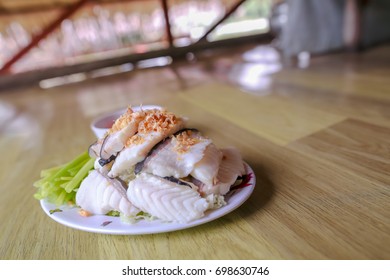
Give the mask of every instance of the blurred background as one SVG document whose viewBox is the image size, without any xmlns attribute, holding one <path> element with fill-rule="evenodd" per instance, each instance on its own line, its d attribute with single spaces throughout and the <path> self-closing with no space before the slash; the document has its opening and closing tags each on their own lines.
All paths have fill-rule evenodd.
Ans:
<svg viewBox="0 0 390 280">
<path fill-rule="evenodd" d="M 82 80 L 89 76 L 93 77 L 131 71 L 137 62 L 142 61 L 141 67 L 169 65 L 176 58 L 191 58 L 196 51 L 213 48 L 233 46 L 250 42 L 273 46 L 273 50 L 264 55 L 273 58 L 276 50 L 285 58 L 298 59 L 298 66 L 307 65 L 310 56 L 339 50 L 358 51 L 376 44 L 388 41 L 390 37 L 390 1 L 339 0 L 319 1 L 294 0 L 290 1 L 270 0 L 74 0 L 0 0 L 0 89 L 23 85 L 51 78 L 73 75 L 66 80 L 76 81 Z M 153 61 L 147 59 L 159 58 Z"/>
<path fill-rule="evenodd" d="M 233 0 L 220 0 L 196 1 L 174 0 L 169 1 L 151 0 L 113 0 L 109 1 L 95 0 L 86 1 L 74 0 L 37 0 L 33 1 L 25 0 L 1 0 L 0 5 L 0 43 L 1 49 L 0 66 L 2 67 L 21 50 L 30 44 L 34 44 L 33 49 L 9 67 L 6 68 L 14 73 L 92 61 L 134 53 L 141 53 L 166 48 L 171 44 L 175 46 L 187 46 L 199 40 L 214 23 L 224 16 L 230 6 L 238 2 Z M 251 0 L 240 5 L 232 16 L 210 33 L 207 39 L 214 41 L 224 38 L 269 32 L 269 25 L 267 18 L 273 1 L 267 0 L 263 1 Z M 166 29 L 166 22 L 164 12 L 164 3 L 169 4 L 169 35 Z"/>
<path fill-rule="evenodd" d="M 185 55 L 192 51 L 213 46 L 213 42 L 234 38 L 270 34 L 269 16 L 273 5 L 273 0 L 250 0 L 246 1 L 226 0 L 204 0 L 196 1 L 174 0 L 55 0 L 0 0 L 0 71 L 4 85 L 20 84 L 20 80 L 30 81 L 68 74 L 82 73 L 103 68 L 107 69 L 91 75 L 105 75 L 132 70 L 134 66 L 130 62 L 159 57 L 160 59 L 145 64 L 165 65 L 170 63 L 172 58 Z M 32 76 L 25 73 L 35 71 Z"/>
</svg>

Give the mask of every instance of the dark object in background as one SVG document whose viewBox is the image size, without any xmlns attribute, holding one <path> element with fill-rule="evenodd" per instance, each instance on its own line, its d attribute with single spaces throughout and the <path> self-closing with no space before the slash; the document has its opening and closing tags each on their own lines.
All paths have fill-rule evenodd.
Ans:
<svg viewBox="0 0 390 280">
<path fill-rule="evenodd" d="M 390 41 L 390 1 L 386 0 L 378 0 L 374 1 L 364 0 L 329 0 L 325 1 L 307 0 L 288 0 L 275 4 L 270 19 L 271 30 L 277 38 L 276 44 L 286 57 L 293 57 L 305 52 L 312 54 L 321 54 L 335 51 L 360 50 L 379 44 Z"/>
<path fill-rule="evenodd" d="M 276 37 L 280 36 L 281 33 L 284 25 L 286 24 L 288 15 L 288 5 L 286 2 L 282 1 L 283 2 L 275 3 L 272 8 L 269 20 L 270 28 L 270 32 Z"/>
</svg>

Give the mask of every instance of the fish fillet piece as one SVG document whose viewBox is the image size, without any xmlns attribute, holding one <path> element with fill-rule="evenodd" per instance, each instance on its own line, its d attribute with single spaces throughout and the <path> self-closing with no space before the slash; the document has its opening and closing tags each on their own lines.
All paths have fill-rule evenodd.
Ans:
<svg viewBox="0 0 390 280">
<path fill-rule="evenodd" d="M 76 204 L 85 210 L 93 214 L 106 214 L 113 210 L 118 211 L 127 216 L 135 215 L 141 211 L 141 210 L 136 207 L 128 200 L 126 190 L 118 180 L 107 178 L 99 172 L 94 169 L 82 182 L 79 189 L 76 194 Z"/>
<path fill-rule="evenodd" d="M 144 110 L 134 112 L 129 106 L 126 112 L 119 117 L 108 131 L 104 137 L 100 139 L 96 142 L 90 147 L 90 156 L 96 157 L 100 157 L 106 159 L 122 150 L 125 145 L 127 140 L 137 132 L 139 124 L 144 118 L 146 114 Z"/>
<path fill-rule="evenodd" d="M 191 221 L 202 217 L 209 206 L 209 203 L 194 189 L 187 186 L 177 184 L 155 175 L 145 173 L 141 173 L 137 178 L 130 182 L 127 192 L 127 196 L 132 203 L 143 211 L 164 221 L 171 222 L 187 223 Z"/>
<path fill-rule="evenodd" d="M 216 194 L 225 195 L 229 191 L 231 187 L 237 179 L 237 177 L 241 176 L 245 174 L 245 167 L 239 151 L 235 148 L 232 147 L 230 148 L 221 149 L 221 151 L 223 156 L 220 164 L 217 176 L 217 183 L 212 185 L 210 184 L 205 184 L 200 187 L 200 192 L 204 194 Z"/>
<path fill-rule="evenodd" d="M 185 129 L 185 130 L 179 132 L 156 147 L 148 156 L 143 163 L 142 172 L 149 173 L 163 177 L 168 177 L 172 176 L 176 178 L 180 178 L 187 177 L 192 171 L 197 163 L 203 158 L 206 148 L 211 144 L 211 140 L 204 137 L 196 130 Z"/>
<path fill-rule="evenodd" d="M 202 159 L 196 163 L 191 173 L 192 177 L 198 180 L 207 185 L 212 185 L 217 183 L 217 177 L 219 168 L 222 160 L 223 154 L 213 143 L 209 144 L 204 152 Z"/>
<path fill-rule="evenodd" d="M 127 141 L 124 149 L 118 155 L 108 175 L 111 177 L 116 177 L 126 172 L 126 170 L 130 169 L 137 163 L 145 159 L 151 149 L 159 142 L 183 128 L 185 124 L 184 119 L 177 117 L 172 113 L 162 110 L 155 109 L 147 111 L 144 120 L 139 123 L 138 133 L 133 136 Z"/>
</svg>

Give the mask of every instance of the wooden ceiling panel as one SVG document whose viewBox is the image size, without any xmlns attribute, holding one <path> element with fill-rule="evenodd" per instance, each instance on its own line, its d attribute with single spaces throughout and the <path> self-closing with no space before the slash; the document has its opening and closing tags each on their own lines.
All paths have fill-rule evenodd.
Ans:
<svg viewBox="0 0 390 280">
<path fill-rule="evenodd" d="M 71 4 L 76 2 L 79 0 L 32 0 L 34 1 L 28 0 L 0 0 L 0 7 L 12 9 L 15 9 L 27 7 L 41 6 L 46 5 L 51 5 L 55 6 L 56 5 Z"/>
<path fill-rule="evenodd" d="M 70 6 L 74 4 L 80 0 L 35 0 L 33 1 L 29 0 L 0 0 L 0 14 L 5 15 L 19 14 L 31 12 L 37 12 L 51 10 Z"/>
</svg>

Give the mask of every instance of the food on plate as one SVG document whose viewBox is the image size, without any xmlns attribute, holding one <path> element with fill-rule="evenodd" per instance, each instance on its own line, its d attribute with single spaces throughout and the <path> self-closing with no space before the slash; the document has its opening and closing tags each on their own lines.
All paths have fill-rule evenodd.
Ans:
<svg viewBox="0 0 390 280">
<path fill-rule="evenodd" d="M 117 211 L 127 216 L 135 215 L 140 211 L 129 200 L 127 196 L 127 186 L 121 181 L 110 178 L 96 170 L 92 170 L 89 174 L 82 182 L 79 189 L 76 194 L 76 202 L 78 205 L 82 205 L 82 209 L 87 212 L 93 214 L 106 214 L 112 211 Z"/>
<path fill-rule="evenodd" d="M 207 200 L 200 195 L 195 185 L 188 183 L 181 183 L 148 173 L 140 173 L 134 180 L 130 181 L 127 193 L 131 199 L 132 203 L 144 211 L 155 217 L 157 217 L 163 221 L 169 221 L 185 223 L 201 217 L 203 216 L 205 211 L 209 208 L 209 204 Z"/>
<path fill-rule="evenodd" d="M 208 210 L 219 208 L 226 205 L 225 197 L 236 183 L 245 176 L 246 172 L 244 163 L 238 150 L 232 147 L 220 149 L 207 137 L 202 134 L 199 130 L 187 127 L 185 118 L 176 115 L 162 108 L 135 110 L 129 106 L 107 131 L 105 135 L 92 144 L 86 153 L 66 165 L 48 170 L 41 174 L 42 179 L 34 184 L 38 189 L 35 198 L 46 199 L 55 204 L 73 203 L 79 207 L 83 216 L 98 215 L 119 215 L 124 222 L 133 222 L 139 219 L 158 219 L 165 222 L 187 223 L 203 217 Z"/>
</svg>

